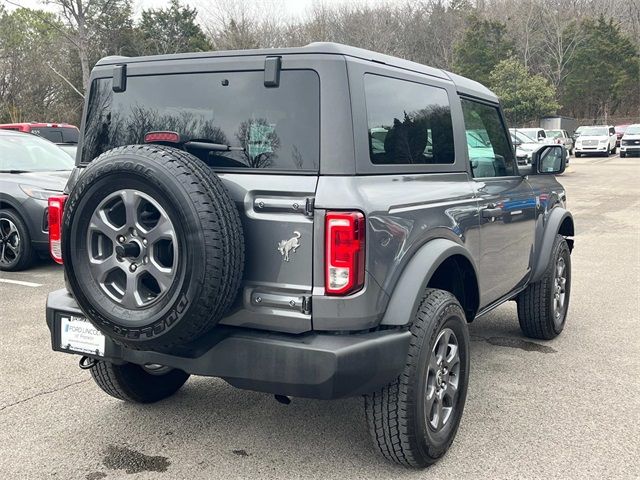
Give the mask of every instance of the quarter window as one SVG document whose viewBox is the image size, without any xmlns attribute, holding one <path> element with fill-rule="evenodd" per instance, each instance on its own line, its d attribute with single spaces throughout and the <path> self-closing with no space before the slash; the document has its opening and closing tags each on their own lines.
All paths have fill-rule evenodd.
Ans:
<svg viewBox="0 0 640 480">
<path fill-rule="evenodd" d="M 489 177 L 512 176 L 518 174 L 512 150 L 498 108 L 466 99 L 462 99 L 462 106 L 464 117 L 468 150 L 472 171 L 474 177 Z"/>
<path fill-rule="evenodd" d="M 367 110 L 368 132 L 370 155 L 373 164 L 450 164 L 454 162 L 453 132 L 450 108 L 447 92 L 442 88 L 370 74 L 366 74 L 364 79 Z"/>
</svg>

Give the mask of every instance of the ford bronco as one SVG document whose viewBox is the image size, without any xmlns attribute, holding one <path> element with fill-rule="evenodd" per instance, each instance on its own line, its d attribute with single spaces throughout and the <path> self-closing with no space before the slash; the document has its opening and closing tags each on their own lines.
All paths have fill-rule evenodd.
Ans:
<svg viewBox="0 0 640 480">
<path fill-rule="evenodd" d="M 544 145 L 532 155 L 531 163 L 519 168 L 497 97 L 483 85 L 448 72 L 364 50 L 328 43 L 316 43 L 300 48 L 201 53 L 136 58 L 112 57 L 101 60 L 93 70 L 82 123 L 77 164 L 63 195 L 49 199 L 51 253 L 65 268 L 66 288 L 49 294 L 46 314 L 53 350 L 81 355 L 80 363 L 107 394 L 127 402 L 154 402 L 173 395 L 191 375 L 219 377 L 235 387 L 270 393 L 285 403 L 291 396 L 330 399 L 361 395 L 374 445 L 387 459 L 412 468 L 430 465 L 443 455 L 453 441 L 463 413 L 470 371 L 468 323 L 510 300 L 516 300 L 520 328 L 527 337 L 550 340 L 563 330 L 569 303 L 574 224 L 565 204 L 565 191 L 554 177 L 565 169 L 564 146 Z"/>
</svg>

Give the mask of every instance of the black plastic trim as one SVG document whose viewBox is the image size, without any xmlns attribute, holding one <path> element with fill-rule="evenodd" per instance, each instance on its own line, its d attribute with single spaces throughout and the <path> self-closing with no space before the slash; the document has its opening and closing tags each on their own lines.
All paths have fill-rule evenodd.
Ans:
<svg viewBox="0 0 640 480">
<path fill-rule="evenodd" d="M 232 385 L 240 388 L 276 394 L 322 399 L 331 399 L 359 395 L 377 390 L 395 379 L 404 368 L 411 335 L 410 331 L 399 329 L 380 330 L 356 334 L 312 333 L 294 335 L 268 332 L 235 327 L 218 326 L 209 334 L 171 354 L 128 349 L 106 338 L 104 359 L 116 363 L 129 362 L 141 365 L 149 363 L 165 365 L 196 375 L 220 377 Z M 49 293 L 46 314 L 53 350 L 71 353 L 58 347 L 60 317 L 65 314 L 84 316 L 67 290 L 63 289 Z"/>
</svg>

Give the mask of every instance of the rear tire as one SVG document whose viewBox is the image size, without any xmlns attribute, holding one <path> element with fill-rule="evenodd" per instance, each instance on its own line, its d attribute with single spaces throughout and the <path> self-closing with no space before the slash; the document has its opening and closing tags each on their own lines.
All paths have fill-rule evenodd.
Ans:
<svg viewBox="0 0 640 480">
<path fill-rule="evenodd" d="M 541 279 L 537 282 L 528 286 L 526 290 L 517 297 L 517 308 L 519 321 L 523 334 L 530 338 L 547 340 L 552 339 L 561 333 L 565 325 L 570 296 L 571 282 L 571 260 L 569 247 L 565 238 L 561 235 L 557 235 L 553 244 L 551 257 L 546 270 Z"/>
<path fill-rule="evenodd" d="M 118 365 L 105 361 L 98 361 L 90 370 L 93 380 L 105 392 L 116 399 L 134 403 L 153 403 L 169 397 L 179 390 L 190 376 L 181 370 L 171 369 L 163 373 L 154 374 L 137 365 L 129 363 Z"/>
<path fill-rule="evenodd" d="M 434 463 L 445 454 L 455 437 L 463 412 L 467 392 L 469 369 L 469 336 L 464 312 L 458 301 L 450 292 L 428 288 L 411 327 L 412 336 L 405 368 L 398 378 L 380 390 L 364 397 L 366 418 L 375 447 L 386 459 L 406 467 L 423 468 Z"/>
<path fill-rule="evenodd" d="M 620 154 L 620 158 L 625 158 L 626 156 L 626 152 L 622 152 L 621 150 Z"/>
<path fill-rule="evenodd" d="M 29 268 L 33 262 L 34 256 L 34 251 L 31 244 L 31 239 L 29 231 L 25 223 L 19 214 L 13 210 L 3 209 L 0 212 L 0 271 L 17 271 Z"/>
<path fill-rule="evenodd" d="M 583 155 L 579 152 L 575 152 L 574 155 L 577 158 L 581 157 Z"/>
<path fill-rule="evenodd" d="M 617 151 L 617 144 L 611 151 L 611 153 L 615 155 Z"/>
</svg>

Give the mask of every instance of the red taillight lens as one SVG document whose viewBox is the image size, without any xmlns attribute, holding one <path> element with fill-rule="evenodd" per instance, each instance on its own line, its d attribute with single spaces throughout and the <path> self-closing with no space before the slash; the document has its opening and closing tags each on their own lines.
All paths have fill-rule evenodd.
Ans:
<svg viewBox="0 0 640 480">
<path fill-rule="evenodd" d="M 64 205 L 68 196 L 56 196 L 48 198 L 48 212 L 49 238 L 50 254 L 54 261 L 60 264 L 63 263 L 61 248 L 62 220 Z"/>
<path fill-rule="evenodd" d="M 325 219 L 325 293 L 332 295 L 346 295 L 360 289 L 364 285 L 365 249 L 365 222 L 364 215 L 359 212 L 327 212 Z"/>
<path fill-rule="evenodd" d="M 169 131 L 158 131 L 154 132 L 145 133 L 144 140 L 145 143 L 161 142 L 176 143 L 180 143 L 181 139 L 179 134 L 175 132 Z"/>
</svg>

